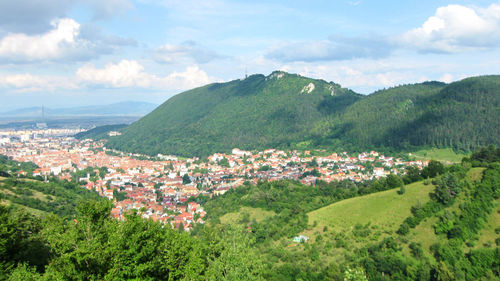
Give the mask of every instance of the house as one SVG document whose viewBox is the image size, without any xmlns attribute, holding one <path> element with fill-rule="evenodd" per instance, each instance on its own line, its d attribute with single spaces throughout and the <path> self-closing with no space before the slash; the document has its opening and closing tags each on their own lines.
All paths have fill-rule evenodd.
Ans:
<svg viewBox="0 0 500 281">
<path fill-rule="evenodd" d="M 299 243 L 303 243 L 308 242 L 309 239 L 310 238 L 304 235 L 299 235 L 293 238 L 293 240 L 294 242 Z"/>
</svg>

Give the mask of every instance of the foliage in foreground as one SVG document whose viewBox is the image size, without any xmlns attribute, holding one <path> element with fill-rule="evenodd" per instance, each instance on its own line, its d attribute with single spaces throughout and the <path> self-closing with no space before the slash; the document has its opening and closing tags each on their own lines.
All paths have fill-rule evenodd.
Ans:
<svg viewBox="0 0 500 281">
<path fill-rule="evenodd" d="M 111 202 L 88 201 L 80 205 L 75 219 L 66 220 L 54 215 L 40 218 L 0 205 L 0 280 L 251 280 L 487 280 L 498 280 L 500 275 L 500 248 L 492 245 L 474 245 L 487 219 L 491 214 L 495 201 L 500 198 L 500 164 L 483 161 L 487 166 L 479 183 L 467 181 L 466 173 L 470 165 L 466 159 L 463 163 L 444 168 L 436 164 L 406 179 L 422 177 L 423 173 L 434 174 L 435 189 L 430 200 L 437 209 L 415 206 L 412 210 L 412 219 L 408 219 L 402 224 L 418 226 L 425 219 L 438 218 L 433 226 L 440 241 L 425 249 L 418 241 L 412 241 L 412 227 L 408 227 L 408 232 L 388 232 L 381 236 L 370 236 L 376 229 L 360 225 L 346 233 L 332 233 L 325 229 L 307 243 L 295 245 L 290 243 L 290 237 L 310 225 L 300 219 L 306 212 L 349 196 L 357 196 L 389 187 L 387 180 L 373 182 L 358 186 L 342 182 L 331 185 L 320 183 L 315 187 L 305 187 L 293 182 L 260 183 L 256 186 L 246 186 L 210 201 L 205 205 L 212 210 L 212 225 L 196 228 L 193 235 L 178 231 L 149 220 L 144 220 L 135 213 L 129 213 L 123 222 L 109 217 Z M 258 223 L 242 218 L 238 224 L 231 226 L 217 224 L 217 219 L 226 212 L 236 210 L 238 206 L 249 206 L 272 210 L 275 214 Z"/>
<path fill-rule="evenodd" d="M 36 218 L 0 205 L 0 279 L 27 280 L 174 280 L 259 280 L 262 265 L 251 247 L 253 240 L 246 232 L 235 229 L 206 229 L 198 240 L 186 233 L 181 233 L 169 227 L 163 227 L 160 223 L 142 219 L 139 215 L 132 213 L 128 214 L 125 221 L 117 221 L 109 216 L 111 204 L 107 202 L 88 201 L 78 206 L 78 216 L 73 220 L 64 220 L 54 215 L 41 219 Z"/>
</svg>

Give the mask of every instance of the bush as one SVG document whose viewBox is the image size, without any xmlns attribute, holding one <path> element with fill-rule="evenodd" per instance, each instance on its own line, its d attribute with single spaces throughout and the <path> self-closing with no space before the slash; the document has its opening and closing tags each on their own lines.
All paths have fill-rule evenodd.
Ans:
<svg viewBox="0 0 500 281">
<path fill-rule="evenodd" d="M 496 227 L 498 228 L 495 228 L 495 232 L 496 234 L 500 234 L 500 227 Z"/>
<path fill-rule="evenodd" d="M 406 235 L 410 232 L 410 228 L 408 224 L 405 221 L 400 227 L 397 232 L 398 234 L 402 235 Z"/>
<path fill-rule="evenodd" d="M 405 187 L 403 186 L 401 186 L 399 190 L 397 192 L 399 195 L 403 195 L 406 191 Z"/>
</svg>

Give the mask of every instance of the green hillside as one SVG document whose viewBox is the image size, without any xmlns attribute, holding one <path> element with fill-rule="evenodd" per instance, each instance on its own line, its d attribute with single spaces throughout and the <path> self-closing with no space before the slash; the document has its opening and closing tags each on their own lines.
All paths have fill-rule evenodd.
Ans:
<svg viewBox="0 0 500 281">
<path fill-rule="evenodd" d="M 209 215 L 207 225 L 225 227 L 229 225 L 246 230 L 253 239 L 263 262 L 267 265 L 262 271 L 266 280 L 342 280 L 347 271 L 355 271 L 371 280 L 498 280 L 500 253 L 500 225 L 498 219 L 498 202 L 500 195 L 500 167 L 497 162 L 500 158 L 500 149 L 490 146 L 473 153 L 470 158 L 464 158 L 461 163 L 443 167 L 437 176 L 396 188 L 389 186 L 387 180 L 383 178 L 372 182 L 354 183 L 347 181 L 330 183 L 318 182 L 315 187 L 308 187 L 292 181 L 270 182 L 261 182 L 254 186 L 243 186 L 211 199 L 203 204 Z M 421 179 L 436 170 L 430 165 L 420 172 Z M 308 242 L 297 242 L 297 235 L 304 235 Z"/>
<path fill-rule="evenodd" d="M 466 154 L 458 153 L 453 150 L 454 149 L 448 148 L 440 148 L 442 149 L 434 148 L 429 149 L 424 149 L 414 152 L 410 156 L 416 160 L 437 160 L 449 164 L 457 163 L 461 162 L 462 158 L 467 156 Z"/>
<path fill-rule="evenodd" d="M 360 224 L 364 225 L 368 223 L 379 228 L 382 228 L 387 231 L 396 231 L 399 226 L 407 216 L 411 214 L 410 210 L 412 206 L 418 203 L 426 203 L 429 199 L 429 193 L 435 188 L 431 185 L 424 185 L 423 182 L 417 182 L 406 186 L 406 191 L 403 195 L 399 195 L 396 189 L 389 190 L 341 201 L 308 213 L 310 223 L 316 222 L 316 227 L 307 232 L 311 233 L 322 229 L 326 226 L 330 229 L 338 232 L 343 231 L 349 231 L 354 228 L 356 224 Z"/>
<path fill-rule="evenodd" d="M 205 156 L 214 152 L 225 152 L 235 147 L 246 149 L 260 149 L 272 147 L 285 148 L 322 148 L 355 150 L 376 149 L 398 151 L 404 150 L 411 151 L 432 147 L 469 151 L 488 144 L 499 144 L 500 134 L 500 76 L 486 76 L 469 78 L 449 84 L 430 82 L 395 87 L 378 91 L 368 96 L 359 95 L 334 83 L 317 80 L 283 72 L 273 72 L 270 76 L 254 75 L 242 80 L 212 84 L 179 94 L 171 98 L 152 112 L 123 130 L 123 135 L 111 138 L 107 146 L 124 151 L 139 152 L 152 155 L 159 153 L 189 156 Z"/>
<path fill-rule="evenodd" d="M 336 84 L 280 72 L 275 72 L 269 76 L 253 75 L 243 80 L 237 80 L 226 83 L 216 83 L 182 93 L 171 98 L 151 113 L 125 129 L 122 136 L 111 139 L 108 146 L 122 150 L 154 154 L 158 153 L 184 155 L 205 155 L 218 151 L 228 151 L 236 146 L 245 149 L 265 148 L 288 145 L 311 137 L 311 127 L 317 122 L 331 118 L 344 110 L 351 104 L 359 100 L 361 96 Z"/>
<path fill-rule="evenodd" d="M 339 143 L 352 150 L 378 148 L 387 148 L 391 150 L 417 150 L 417 148 L 452 148 L 457 150 L 468 151 L 490 144 L 498 144 L 500 135 L 500 110 L 500 76 L 484 76 L 469 78 L 447 85 L 443 83 L 435 82 L 400 86 L 376 92 L 359 101 L 351 106 L 338 118 L 321 127 L 330 129 L 327 135 L 320 135 L 313 141 L 317 145 L 333 145 Z"/>
<path fill-rule="evenodd" d="M 23 171 L 30 175 L 37 166 L 31 162 L 21 163 L 10 159 L 4 155 L 0 155 L 0 204 L 7 205 L 25 210 L 32 214 L 43 215 L 50 213 L 56 214 L 64 217 L 76 214 L 76 208 L 77 204 L 83 201 L 91 199 L 98 200 L 105 200 L 96 193 L 82 188 L 80 184 L 75 182 L 62 181 L 55 178 L 49 178 L 49 182 L 44 182 L 41 177 L 33 178 L 27 178 L 21 175 L 19 177 L 15 176 L 19 171 Z"/>
<path fill-rule="evenodd" d="M 74 136 L 77 139 L 87 139 L 87 138 L 96 140 L 109 138 L 108 133 L 111 131 L 117 131 L 126 127 L 128 125 L 124 124 L 118 124 L 114 125 L 105 125 L 96 127 L 87 131 L 82 132 L 78 133 Z"/>
</svg>

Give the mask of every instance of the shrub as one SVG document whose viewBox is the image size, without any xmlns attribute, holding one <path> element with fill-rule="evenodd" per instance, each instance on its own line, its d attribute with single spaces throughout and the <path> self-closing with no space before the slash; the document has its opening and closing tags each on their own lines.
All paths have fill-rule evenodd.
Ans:
<svg viewBox="0 0 500 281">
<path fill-rule="evenodd" d="M 399 190 L 397 192 L 399 195 L 403 195 L 406 191 L 405 187 L 403 186 L 401 186 Z"/>
</svg>

